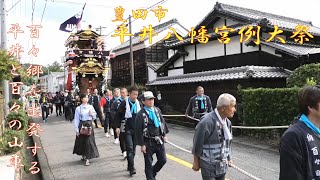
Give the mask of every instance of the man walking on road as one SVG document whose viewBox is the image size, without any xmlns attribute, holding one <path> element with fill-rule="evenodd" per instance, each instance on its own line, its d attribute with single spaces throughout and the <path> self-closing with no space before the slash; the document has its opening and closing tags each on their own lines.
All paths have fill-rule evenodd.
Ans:
<svg viewBox="0 0 320 180">
<path fill-rule="evenodd" d="M 283 135 L 280 142 L 280 176 L 279 180 L 303 180 L 320 179 L 320 153 L 319 155 L 320 141 L 320 87 L 314 86 L 309 86 L 311 87 L 306 87 L 300 90 L 298 98 L 299 110 L 301 114 L 300 118 L 292 125 L 289 128 Z"/>
<path fill-rule="evenodd" d="M 192 170 L 199 171 L 201 167 L 201 172 L 203 180 L 224 180 L 227 170 L 227 166 L 232 164 L 230 152 L 232 136 L 232 127 L 231 122 L 228 118 L 233 117 L 235 110 L 236 101 L 235 97 L 230 94 L 225 93 L 220 95 L 217 101 L 217 105 L 214 111 L 203 116 L 200 121 L 196 127 L 193 142 L 193 147 L 192 152 L 194 159 Z"/>
<path fill-rule="evenodd" d="M 130 177 L 131 175 L 136 174 L 136 170 L 134 167 L 134 159 L 136 146 L 135 143 L 134 131 L 135 121 L 136 114 L 140 111 L 141 107 L 139 101 L 137 100 L 138 94 L 138 90 L 135 86 L 131 86 L 129 90 L 129 97 L 122 101 L 120 105 L 119 106 L 117 113 L 117 121 L 118 125 L 121 121 L 120 129 L 125 131 L 126 139 L 127 160 L 128 162 L 128 171 L 130 171 Z"/>
<path fill-rule="evenodd" d="M 101 112 L 103 116 L 104 122 L 104 130 L 106 137 L 110 137 L 110 135 L 114 136 L 113 130 L 111 124 L 112 126 L 111 109 L 111 104 L 112 104 L 114 99 L 112 97 L 112 91 L 111 91 L 108 89 L 104 91 L 104 96 L 101 98 L 100 103 L 101 108 Z"/>
<path fill-rule="evenodd" d="M 141 111 L 139 111 L 136 117 L 135 124 L 135 128 L 136 144 L 141 146 L 141 152 L 143 153 L 145 162 L 145 173 L 147 180 L 155 180 L 156 175 L 161 169 L 165 164 L 167 162 L 164 144 L 165 141 L 167 141 L 166 135 L 169 131 L 167 127 L 166 123 L 159 108 L 154 106 L 154 101 L 155 97 L 151 91 L 147 91 L 143 94 L 142 101 L 144 106 Z M 157 158 L 157 162 L 153 166 L 153 154 L 156 154 Z"/>
<path fill-rule="evenodd" d="M 94 89 L 94 90 L 93 94 L 89 97 L 89 104 L 93 106 L 95 110 L 100 121 L 102 127 L 104 127 L 103 119 L 100 106 L 100 101 L 101 97 L 102 96 L 98 95 L 98 89 Z M 94 123 L 95 121 L 95 127 L 98 128 L 97 120 L 95 118 Z"/>
<path fill-rule="evenodd" d="M 208 113 L 213 111 L 212 106 L 212 104 L 209 96 L 204 95 L 204 88 L 200 86 L 198 86 L 196 90 L 196 92 L 197 94 L 190 99 L 185 115 L 188 116 L 190 116 L 194 118 L 199 119 L 204 115 Z M 198 122 L 195 122 L 194 125 L 196 126 Z"/>
<path fill-rule="evenodd" d="M 127 154 L 125 144 L 125 134 L 124 129 L 122 133 L 120 130 L 120 122 L 118 122 L 117 113 L 119 106 L 123 100 L 127 98 L 127 90 L 126 88 L 122 88 L 121 91 L 119 88 L 115 88 L 117 89 L 114 89 L 114 100 L 111 106 L 111 117 L 114 121 L 113 123 L 113 127 L 115 130 L 115 139 L 114 143 L 117 144 L 120 142 L 120 148 L 122 152 L 124 158 L 128 157 L 127 156 Z M 121 93 L 121 98 L 120 96 Z"/>
</svg>

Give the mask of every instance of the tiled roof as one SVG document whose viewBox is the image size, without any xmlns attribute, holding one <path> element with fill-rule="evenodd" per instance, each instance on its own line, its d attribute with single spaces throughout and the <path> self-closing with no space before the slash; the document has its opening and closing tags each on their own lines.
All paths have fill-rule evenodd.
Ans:
<svg viewBox="0 0 320 180">
<path fill-rule="evenodd" d="M 164 62 L 147 62 L 147 66 L 154 70 L 155 71 L 160 67 L 161 67 Z"/>
<path fill-rule="evenodd" d="M 168 21 L 153 27 L 154 31 L 157 33 L 159 33 L 169 28 L 173 25 L 175 24 L 179 24 L 181 27 L 185 29 L 178 21 L 178 20 L 174 18 Z M 136 32 L 132 37 L 132 45 L 135 45 L 143 42 L 148 40 L 149 39 L 147 35 L 142 42 L 140 40 L 141 37 L 138 35 L 142 32 Z M 115 52 L 130 46 L 130 39 L 122 44 L 114 48 L 113 49 L 114 53 Z"/>
<path fill-rule="evenodd" d="M 315 35 L 320 35 L 320 28 L 313 26 L 311 22 L 283 16 L 278 15 L 270 13 L 264 12 L 246 8 L 235 6 L 221 3 L 217 3 L 214 8 L 215 9 L 221 13 L 231 14 L 237 16 L 241 17 L 244 19 L 250 19 L 251 22 L 256 22 L 262 19 L 266 18 L 272 27 L 276 25 L 281 29 L 285 29 L 289 31 L 293 31 L 298 24 L 303 25 L 309 26 L 311 28 L 307 31 Z"/>
<path fill-rule="evenodd" d="M 186 37 L 181 41 L 179 40 L 165 41 L 164 46 L 168 47 L 172 47 L 181 45 L 188 44 L 191 42 L 191 38 L 190 37 Z M 235 26 L 236 27 L 232 27 L 235 31 L 233 33 L 237 33 L 240 30 L 244 27 L 257 25 L 254 23 L 248 23 L 250 24 Z M 209 33 L 207 34 L 209 38 L 209 39 L 216 38 L 216 37 L 220 37 L 220 34 L 214 33 Z M 195 36 L 194 38 L 194 42 L 197 42 L 197 38 Z M 231 35 L 232 33 L 228 33 Z"/>
<path fill-rule="evenodd" d="M 294 31 L 296 26 L 299 24 L 301 25 L 305 25 L 309 27 L 308 32 L 316 36 L 320 36 L 320 28 L 313 26 L 311 22 L 292 18 L 273 14 L 255 10 L 236 6 L 220 3 L 217 2 L 213 9 L 196 25 L 195 29 L 197 29 L 201 26 L 204 25 L 213 19 L 213 15 L 218 17 L 222 15 L 225 16 L 237 18 L 242 20 L 245 25 L 236 27 L 236 30 L 240 30 L 243 26 L 256 25 L 264 22 L 268 27 L 272 28 L 276 25 L 281 29 L 287 31 Z M 175 40 L 167 43 L 167 47 L 171 47 L 176 46 L 187 44 L 191 41 L 189 37 L 185 37 L 183 41 Z M 212 37 L 218 35 L 212 32 L 210 35 L 212 39 Z"/>
<path fill-rule="evenodd" d="M 242 79 L 253 78 L 257 79 L 274 78 L 286 78 L 290 75 L 291 71 L 277 67 L 257 66 L 243 66 L 241 67 L 236 67 L 209 71 L 193 73 L 176 76 L 161 77 L 147 84 L 151 86 L 157 85 L 180 84 L 186 83 L 203 82 L 218 81 L 229 80 Z"/>
<path fill-rule="evenodd" d="M 261 41 L 261 44 L 263 44 L 267 46 L 269 46 L 281 51 L 294 56 L 301 56 L 311 54 L 315 54 L 320 53 L 320 45 L 306 44 L 300 45 L 302 44 L 292 42 L 288 42 L 285 44 L 283 44 L 279 42 L 267 42 Z"/>
</svg>

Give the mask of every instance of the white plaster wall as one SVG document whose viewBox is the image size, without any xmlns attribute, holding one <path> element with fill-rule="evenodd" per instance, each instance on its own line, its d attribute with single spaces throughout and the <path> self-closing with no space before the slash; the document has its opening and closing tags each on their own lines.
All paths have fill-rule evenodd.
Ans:
<svg viewBox="0 0 320 180">
<path fill-rule="evenodd" d="M 183 65 L 183 57 L 182 55 L 179 59 L 174 62 L 174 67 L 182 67 Z"/>
<path fill-rule="evenodd" d="M 179 69 L 168 70 L 168 76 L 172 76 L 183 75 L 184 73 L 183 68 Z"/>
<path fill-rule="evenodd" d="M 238 36 L 233 36 L 235 37 L 230 37 L 230 41 L 227 45 L 226 43 L 226 54 L 229 55 L 236 54 L 240 54 L 241 52 L 239 38 Z"/>
<path fill-rule="evenodd" d="M 213 57 L 223 56 L 224 54 L 224 45 L 220 43 L 220 42 L 216 40 L 217 41 L 211 41 L 205 44 L 197 44 L 197 59 L 203 59 Z"/>
<path fill-rule="evenodd" d="M 188 56 L 185 56 L 185 61 L 190 61 L 195 60 L 195 53 L 194 44 L 192 44 L 187 46 L 186 45 L 185 50 L 189 53 Z"/>
<path fill-rule="evenodd" d="M 157 78 L 157 74 L 154 70 L 149 67 L 148 68 L 148 81 L 151 81 L 156 79 Z"/>
<path fill-rule="evenodd" d="M 227 27 L 238 23 L 240 22 L 236 21 L 235 21 L 231 19 L 227 19 Z"/>
<path fill-rule="evenodd" d="M 213 25 L 214 29 L 216 28 L 220 28 L 225 25 L 224 18 L 220 18 L 214 25 L 214 27 Z"/>
<path fill-rule="evenodd" d="M 168 60 L 173 54 L 174 56 L 175 51 L 171 49 L 169 49 L 168 52 Z"/>
</svg>

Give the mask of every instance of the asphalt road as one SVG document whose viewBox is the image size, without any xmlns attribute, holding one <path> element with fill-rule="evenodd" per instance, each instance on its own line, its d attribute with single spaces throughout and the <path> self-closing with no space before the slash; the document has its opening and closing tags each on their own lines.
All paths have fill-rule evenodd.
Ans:
<svg viewBox="0 0 320 180">
<path fill-rule="evenodd" d="M 40 138 L 42 146 L 43 154 L 39 159 L 39 162 L 44 164 L 42 169 L 45 179 L 61 179 L 75 180 L 90 179 L 94 180 L 105 179 L 120 180 L 125 179 L 140 180 L 145 179 L 144 172 L 144 161 L 138 145 L 136 152 L 135 165 L 137 170 L 137 174 L 130 178 L 126 169 L 127 164 L 121 155 L 119 145 L 113 144 L 114 137 L 106 138 L 102 128 L 95 129 L 96 142 L 100 154 L 100 158 L 92 160 L 92 164 L 86 168 L 80 160 L 80 157 L 72 153 L 75 138 L 72 123 L 64 120 L 63 116 L 59 116 L 51 115 L 47 123 L 42 123 L 41 119 L 35 119 L 35 122 L 39 123 L 45 132 L 40 132 Z M 235 137 L 232 147 L 234 165 L 261 179 L 272 180 L 278 179 L 279 169 L 279 156 L 275 149 L 262 145 L 256 143 L 248 142 L 244 139 L 238 139 Z M 183 151 L 167 143 L 166 148 L 168 162 L 160 172 L 157 177 L 158 180 L 166 179 L 173 180 L 190 180 L 201 179 L 201 172 L 194 172 L 191 168 L 191 164 L 193 158 L 191 154 Z M 168 140 L 173 143 L 187 150 L 191 150 L 194 129 L 170 124 L 169 129 Z M 251 178 L 230 167 L 226 178 L 233 180 L 246 180 Z M 49 166 L 46 168 L 45 163 Z"/>
<path fill-rule="evenodd" d="M 256 177 L 265 180 L 274 180 L 279 179 L 279 154 L 276 148 L 261 144 L 258 142 L 249 142 L 244 138 L 234 137 L 234 141 L 232 145 L 232 158 L 236 166 Z M 169 125 L 170 131 L 168 135 L 169 141 L 187 150 L 192 150 L 192 142 L 194 131 L 192 128 L 188 128 L 176 125 L 171 124 Z M 192 163 L 192 157 L 190 154 L 168 144 L 166 147 L 167 153 L 191 163 Z M 227 175 L 227 178 L 237 180 L 241 180 L 252 179 L 237 170 L 233 168 L 229 168 Z"/>
</svg>

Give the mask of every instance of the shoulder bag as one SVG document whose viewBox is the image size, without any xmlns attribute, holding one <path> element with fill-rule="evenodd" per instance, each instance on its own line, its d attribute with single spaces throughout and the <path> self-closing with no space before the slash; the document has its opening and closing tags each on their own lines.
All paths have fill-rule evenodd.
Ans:
<svg viewBox="0 0 320 180">
<path fill-rule="evenodd" d="M 80 130 L 80 134 L 83 135 L 85 135 L 90 136 L 92 132 L 92 127 L 90 125 L 86 126 L 85 127 L 83 123 Z M 81 106 L 80 108 L 80 123 L 81 121 L 82 117 L 81 110 Z"/>
</svg>

